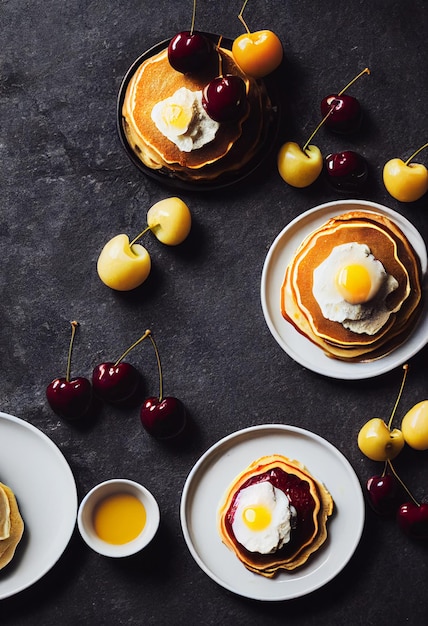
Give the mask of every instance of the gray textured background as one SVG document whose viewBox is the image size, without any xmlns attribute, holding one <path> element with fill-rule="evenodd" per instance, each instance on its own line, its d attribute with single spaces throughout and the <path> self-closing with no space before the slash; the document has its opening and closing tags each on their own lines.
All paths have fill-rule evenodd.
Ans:
<svg viewBox="0 0 428 626">
<path fill-rule="evenodd" d="M 373 416 L 388 417 L 401 381 L 401 368 L 371 381 L 341 382 L 312 373 L 291 360 L 275 343 L 264 321 L 259 298 L 261 272 L 266 253 L 279 231 L 303 211 L 338 197 L 322 179 L 306 190 L 291 189 L 278 177 L 274 155 L 258 175 L 236 187 L 212 193 L 179 193 L 191 209 L 195 223 L 189 239 L 179 248 L 166 248 L 149 235 L 145 242 L 154 263 L 151 277 L 141 289 L 124 295 L 111 292 L 98 280 L 95 265 L 103 243 L 121 231 L 133 236 L 144 228 L 147 208 L 172 192 L 140 173 L 128 160 L 116 133 L 116 97 L 123 76 L 136 57 L 152 45 L 190 26 L 191 2 L 104 1 L 2 0 L 0 4 L 1 43 L 0 52 L 0 348 L 1 352 L 0 409 L 29 421 L 51 437 L 64 453 L 75 475 L 80 499 L 95 484 L 118 474 L 143 482 L 158 499 L 163 517 L 159 533 L 149 549 L 134 559 L 114 563 L 89 551 L 75 532 L 67 550 L 53 570 L 29 590 L 0 603 L 0 623 L 13 625 L 130 624 L 294 624 L 423 624 L 428 622 L 426 587 L 428 580 L 427 547 L 405 539 L 393 521 L 381 520 L 368 510 L 364 535 L 354 558 L 335 580 L 308 598 L 271 605 L 240 599 L 217 586 L 195 564 L 184 543 L 179 524 L 180 493 L 187 475 L 199 456 L 221 437 L 249 425 L 278 422 L 310 429 L 336 445 L 351 462 L 362 482 L 381 468 L 361 456 L 355 439 L 361 424 Z M 386 193 L 381 178 L 383 163 L 396 155 L 405 158 L 427 140 L 427 2 L 421 1 L 360 2 L 251 0 L 244 14 L 251 29 L 272 28 L 284 44 L 284 126 L 281 138 L 304 142 L 318 122 L 320 99 L 339 89 L 367 65 L 372 76 L 361 78 L 353 90 L 365 109 L 365 122 L 358 137 L 340 138 L 322 129 L 314 142 L 325 153 L 348 148 L 362 152 L 370 164 L 370 184 L 363 198 L 386 204 L 411 220 L 427 241 L 427 197 L 410 205 L 399 204 Z M 97 421 L 88 428 L 77 428 L 59 420 L 45 403 L 45 388 L 52 378 L 64 373 L 71 318 L 80 322 L 73 358 L 73 373 L 88 376 L 99 361 L 115 359 L 147 328 L 153 329 L 163 361 L 166 393 L 183 399 L 193 421 L 187 439 L 179 445 L 162 445 L 143 432 L 136 412 L 103 407 Z M 241 3 L 198 1 L 197 28 L 233 38 L 243 31 L 236 17 Z M 418 497 L 428 497 L 428 453 L 403 453 L 397 466 Z M 412 360 L 401 411 L 427 396 L 427 349 Z M 157 373 L 149 344 L 137 349 L 130 360 L 144 372 L 148 395 L 157 392 Z M 427 151 L 419 159 L 427 163 Z"/>
</svg>

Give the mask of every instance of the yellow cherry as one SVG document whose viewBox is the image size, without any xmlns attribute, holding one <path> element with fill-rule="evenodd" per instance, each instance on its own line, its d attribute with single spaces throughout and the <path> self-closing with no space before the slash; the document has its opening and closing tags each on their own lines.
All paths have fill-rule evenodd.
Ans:
<svg viewBox="0 0 428 626">
<path fill-rule="evenodd" d="M 374 461 L 384 461 L 394 459 L 402 449 L 404 445 L 404 440 L 403 433 L 398 428 L 391 431 L 387 424 L 380 418 L 372 418 L 360 430 L 358 436 L 358 446 L 365 456 Z"/>
<path fill-rule="evenodd" d="M 243 18 L 243 13 L 248 0 L 245 0 L 238 17 L 245 28 L 246 32 L 235 39 L 232 46 L 232 53 L 236 62 L 245 73 L 257 79 L 262 78 L 272 72 L 281 64 L 283 57 L 283 49 L 281 41 L 275 33 L 270 30 L 262 30 L 251 32 Z"/>
<path fill-rule="evenodd" d="M 428 450 L 428 400 L 423 400 L 415 405 L 407 412 L 402 421 L 401 428 L 406 443 L 411 447 L 417 450 Z"/>
<path fill-rule="evenodd" d="M 359 449 L 370 459 L 376 461 L 389 461 L 395 458 L 400 452 L 404 446 L 405 441 L 402 431 L 396 428 L 391 430 L 393 419 L 403 391 L 408 370 L 408 364 L 403 366 L 404 372 L 399 392 L 389 420 L 388 424 L 380 418 L 373 418 L 366 422 L 359 431 L 357 441 Z"/>
<path fill-rule="evenodd" d="M 278 170 L 283 180 L 293 187 L 302 188 L 306 187 L 313 183 L 319 176 L 323 167 L 323 160 L 322 155 L 318 147 L 314 145 L 309 145 L 303 150 L 296 142 L 286 142 L 280 149 L 277 160 Z"/>
<path fill-rule="evenodd" d="M 151 268 L 151 261 L 150 256 L 146 249 L 141 245 L 133 242 L 129 243 L 129 237 L 125 234 L 119 234 L 106 243 L 99 256 L 97 263 L 97 271 L 102 282 L 112 289 L 120 291 L 126 291 L 134 289 L 143 283 L 149 275 Z"/>
<path fill-rule="evenodd" d="M 383 172 L 383 181 L 386 188 L 390 195 L 401 202 L 414 202 L 421 198 L 428 190 L 428 171 L 424 164 L 410 162 L 424 149 L 428 147 L 428 142 L 421 147 L 404 162 L 402 159 L 396 158 L 391 159 L 384 165 Z"/>
<path fill-rule="evenodd" d="M 260 31 L 244 33 L 234 40 L 232 47 L 232 53 L 235 60 L 241 69 L 247 74 L 255 78 L 263 78 L 272 72 L 281 64 L 283 57 L 283 49 L 281 41 L 275 33 L 269 30 L 260 30 Z"/>
<path fill-rule="evenodd" d="M 183 242 L 187 237 L 190 231 L 192 220 L 190 211 L 187 205 L 178 197 L 170 197 L 162 200 L 153 205 L 149 210 L 147 214 L 147 223 L 149 228 L 158 240 L 167 245 L 175 246 Z"/>
<path fill-rule="evenodd" d="M 313 138 L 335 109 L 331 108 L 312 133 L 302 148 L 295 142 L 287 142 L 281 146 L 277 159 L 277 165 L 279 173 L 285 182 L 294 187 L 303 188 L 312 184 L 319 176 L 323 168 L 323 158 L 321 152 L 317 146 L 309 144 Z"/>
</svg>

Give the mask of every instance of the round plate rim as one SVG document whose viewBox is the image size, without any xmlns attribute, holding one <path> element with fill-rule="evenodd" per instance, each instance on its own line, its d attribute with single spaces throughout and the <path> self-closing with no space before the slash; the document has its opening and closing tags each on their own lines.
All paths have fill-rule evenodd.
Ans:
<svg viewBox="0 0 428 626">
<path fill-rule="evenodd" d="M 347 199 L 327 202 L 309 209 L 292 220 L 277 235 L 269 249 L 263 264 L 260 293 L 262 310 L 267 325 L 272 335 L 278 344 L 293 360 L 309 370 L 328 377 L 343 380 L 361 380 L 382 375 L 403 364 L 425 347 L 428 343 L 428 322 L 426 297 L 418 322 L 408 340 L 388 355 L 374 361 L 365 363 L 349 363 L 328 357 L 323 353 L 322 349 L 303 336 L 288 322 L 282 318 L 283 332 L 298 340 L 306 348 L 302 353 L 298 353 L 289 346 L 279 331 L 269 311 L 269 275 L 275 260 L 274 258 L 281 246 L 286 247 L 285 239 L 300 226 L 303 231 L 315 220 L 326 220 L 348 210 L 352 206 L 371 212 L 384 214 L 390 218 L 405 232 L 420 258 L 423 278 L 427 275 L 427 251 L 425 243 L 420 233 L 406 217 L 390 208 L 381 204 L 365 200 Z M 278 310 L 280 301 L 278 290 Z M 312 226 L 308 233 L 316 227 Z M 411 344 L 410 340 L 414 341 L 415 345 Z M 343 206 L 343 211 L 338 210 Z"/>
<path fill-rule="evenodd" d="M 321 436 L 306 429 L 295 426 L 276 423 L 261 424 L 236 431 L 222 438 L 205 451 L 192 468 L 188 475 L 183 488 L 180 506 L 180 519 L 183 535 L 187 546 L 193 558 L 200 568 L 215 582 L 222 587 L 235 594 L 255 600 L 266 601 L 280 601 L 294 599 L 309 594 L 325 585 L 338 575 L 350 561 L 360 542 L 364 527 L 365 519 L 365 503 L 360 482 L 351 464 L 341 451 Z M 268 596 L 262 593 L 244 592 L 227 583 L 206 564 L 194 545 L 189 528 L 187 511 L 192 490 L 195 489 L 195 482 L 203 471 L 204 466 L 217 457 L 221 456 L 222 448 L 225 448 L 225 453 L 230 452 L 230 448 L 236 441 L 239 445 L 239 440 L 258 436 L 268 432 L 286 434 L 303 437 L 310 442 L 322 447 L 324 451 L 332 454 L 342 465 L 345 469 L 354 489 L 356 512 L 353 518 L 356 522 L 356 531 L 349 546 L 348 553 L 331 575 L 304 589 L 299 592 L 272 594 Z M 254 577 L 259 578 L 259 575 L 250 573 Z"/>
<path fill-rule="evenodd" d="M 141 63 L 166 47 L 171 39 L 171 37 L 158 42 L 150 47 L 136 58 L 125 73 L 118 91 L 116 107 L 116 126 L 121 144 L 130 160 L 136 168 L 149 177 L 172 188 L 185 191 L 213 191 L 223 189 L 239 183 L 255 172 L 264 163 L 271 153 L 276 143 L 280 128 L 281 120 L 281 104 L 275 79 L 276 71 L 263 80 L 274 107 L 273 120 L 261 145 L 252 159 L 243 169 L 230 176 L 226 175 L 216 182 L 209 182 L 185 181 L 145 166 L 138 158 L 130 146 L 125 135 L 122 122 L 122 107 L 127 86 L 132 76 Z M 219 39 L 219 35 L 213 33 L 198 31 L 203 35 L 208 37 L 213 41 L 217 43 Z M 222 37 L 221 42 L 224 47 L 231 49 L 233 41 L 226 37 Z"/>
<path fill-rule="evenodd" d="M 62 523 L 62 539 L 61 544 L 54 556 L 45 562 L 37 574 L 25 580 L 25 575 L 23 582 L 10 587 L 9 589 L 3 590 L 4 582 L 8 577 L 7 565 L 2 574 L 0 581 L 0 600 L 13 596 L 21 592 L 30 587 L 37 582 L 50 571 L 60 558 L 65 550 L 72 536 L 76 524 L 78 504 L 78 499 L 76 483 L 71 469 L 66 459 L 61 451 L 55 443 L 46 434 L 31 423 L 7 413 L 0 411 L 0 426 L 2 421 L 8 422 L 13 424 L 19 429 L 24 429 L 36 437 L 44 445 L 48 447 L 52 456 L 61 465 L 63 476 L 66 476 L 68 492 L 68 505 L 69 509 L 74 511 L 74 516 L 64 517 Z M 22 495 L 19 493 L 15 493 L 22 513 L 22 508 L 24 508 Z M 25 528 L 31 529 L 31 520 L 27 519 L 23 516 L 25 526 L 24 531 L 25 536 Z M 1 480 L 7 480 L 2 470 Z M 13 572 L 10 577 L 13 579 L 17 572 Z M 19 573 L 20 563 L 16 569 Z M 31 543 L 31 537 L 27 540 Z"/>
</svg>

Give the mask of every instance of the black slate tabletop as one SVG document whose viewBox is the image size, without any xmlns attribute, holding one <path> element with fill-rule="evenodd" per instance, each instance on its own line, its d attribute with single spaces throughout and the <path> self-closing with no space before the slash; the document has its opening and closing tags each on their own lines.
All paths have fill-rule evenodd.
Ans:
<svg viewBox="0 0 428 626">
<path fill-rule="evenodd" d="M 389 417 L 401 380 L 401 364 L 374 379 L 344 380 L 326 377 L 293 361 L 275 342 L 262 315 L 260 285 L 264 259 L 277 234 L 294 218 L 319 204 L 341 198 L 322 178 L 302 191 L 287 186 L 277 173 L 275 149 L 257 173 L 238 185 L 210 192 L 179 190 L 194 216 L 189 240 L 177 248 L 168 248 L 149 236 L 145 242 L 154 262 L 150 279 L 138 290 L 122 294 L 108 289 L 97 277 L 96 262 L 103 243 L 121 231 L 134 236 L 144 228 L 146 212 L 152 204 L 177 192 L 137 171 L 122 148 L 116 128 L 116 101 L 122 78 L 135 59 L 151 46 L 190 26 L 192 2 L 150 2 L 3 0 L 1 4 L 0 98 L 1 212 L 0 223 L 1 411 L 27 421 L 49 436 L 62 452 L 75 476 L 79 502 L 96 483 L 117 476 L 141 481 L 155 496 L 161 509 L 161 526 L 150 547 L 132 559 L 114 560 L 98 556 L 84 544 L 76 528 L 59 562 L 33 586 L 0 602 L 1 625 L 136 624 L 392 624 L 428 624 L 428 544 L 405 537 L 393 519 L 381 519 L 368 508 L 361 540 L 350 562 L 334 579 L 308 596 L 281 602 L 261 602 L 236 595 L 216 584 L 197 565 L 186 546 L 180 525 L 179 506 L 185 479 L 201 455 L 221 438 L 249 426 L 277 423 L 301 427 L 325 438 L 347 457 L 362 485 L 381 468 L 360 453 L 355 439 L 361 425 L 371 417 Z M 372 73 L 360 79 L 354 90 L 366 113 L 360 133 L 351 138 L 334 135 L 322 128 L 314 142 L 325 153 L 351 148 L 364 155 L 370 165 L 370 183 L 360 198 L 384 204 L 409 219 L 427 242 L 428 228 L 427 196 L 407 205 L 392 199 L 382 184 L 382 167 L 392 157 L 406 158 L 427 140 L 426 105 L 428 100 L 427 7 L 425 0 L 374 2 L 249 1 L 244 15 L 252 30 L 274 29 L 284 45 L 284 61 L 281 71 L 282 125 L 277 147 L 287 139 L 303 143 L 320 120 L 319 100 L 342 87 L 366 65 Z M 138 408 L 120 410 L 105 405 L 87 427 L 64 422 L 51 411 L 44 396 L 47 383 L 64 372 L 72 319 L 80 322 L 73 354 L 73 373 L 88 377 L 96 363 L 116 357 L 149 327 L 154 333 L 163 362 L 165 391 L 184 401 L 191 419 L 184 438 L 167 444 L 150 437 L 141 427 Z M 196 28 L 233 39 L 243 32 L 237 17 L 241 2 L 198 1 Z M 428 499 L 428 453 L 403 450 L 396 466 L 418 499 Z M 427 347 L 410 359 L 409 375 L 397 416 L 427 397 Z M 149 344 L 135 349 L 131 361 L 143 372 L 148 396 L 157 393 L 157 374 Z M 418 160 L 427 164 L 426 150 Z"/>
</svg>

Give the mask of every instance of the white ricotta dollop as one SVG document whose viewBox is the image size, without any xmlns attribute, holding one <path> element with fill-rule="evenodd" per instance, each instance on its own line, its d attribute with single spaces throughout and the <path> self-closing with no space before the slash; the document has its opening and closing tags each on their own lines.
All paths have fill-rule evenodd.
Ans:
<svg viewBox="0 0 428 626">
<path fill-rule="evenodd" d="M 294 507 L 290 507 L 290 502 L 286 494 L 267 481 L 263 481 L 249 486 L 241 490 L 237 497 L 235 514 L 232 525 L 233 532 L 238 542 L 251 552 L 257 552 L 263 554 L 269 554 L 279 549 L 290 540 L 291 528 L 291 521 Z"/>
<path fill-rule="evenodd" d="M 193 92 L 185 87 L 181 87 L 171 96 L 157 103 L 152 109 L 151 117 L 157 128 L 167 139 L 171 141 L 183 152 L 189 152 L 200 148 L 214 139 L 220 124 L 209 117 L 202 105 L 202 91 Z"/>
</svg>

